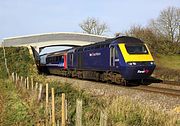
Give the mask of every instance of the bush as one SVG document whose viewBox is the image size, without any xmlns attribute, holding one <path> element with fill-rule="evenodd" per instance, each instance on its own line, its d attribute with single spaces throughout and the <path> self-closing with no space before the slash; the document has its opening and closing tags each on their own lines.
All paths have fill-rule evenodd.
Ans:
<svg viewBox="0 0 180 126">
<path fill-rule="evenodd" d="M 27 47 L 7 47 L 6 49 L 5 47 L 7 62 L 8 68 L 10 73 L 15 72 L 20 76 L 33 76 L 37 75 L 37 72 L 34 61 L 33 62 L 33 58 L 29 53 L 29 51 Z M 4 78 L 7 77 L 7 72 L 5 68 L 4 61 L 4 57 L 3 50 L 4 49 L 0 48 L 0 78 Z"/>
</svg>

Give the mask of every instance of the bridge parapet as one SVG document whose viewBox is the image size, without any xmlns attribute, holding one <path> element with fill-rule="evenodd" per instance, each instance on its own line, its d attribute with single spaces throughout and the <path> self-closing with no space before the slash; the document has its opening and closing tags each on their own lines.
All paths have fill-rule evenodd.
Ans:
<svg viewBox="0 0 180 126">
<path fill-rule="evenodd" d="M 3 40 L 3 44 L 5 47 L 12 46 L 23 46 L 32 45 L 30 46 L 37 45 L 35 46 L 40 45 L 37 43 L 41 43 L 42 46 L 40 47 L 51 45 L 60 45 L 64 43 L 62 42 L 66 42 L 70 45 L 86 45 L 83 43 L 88 43 L 86 44 L 97 42 L 103 41 L 107 39 L 108 37 L 96 35 L 80 33 L 62 32 L 58 32 L 56 33 L 49 33 L 39 34 L 23 36 L 14 37 L 6 38 Z"/>
</svg>

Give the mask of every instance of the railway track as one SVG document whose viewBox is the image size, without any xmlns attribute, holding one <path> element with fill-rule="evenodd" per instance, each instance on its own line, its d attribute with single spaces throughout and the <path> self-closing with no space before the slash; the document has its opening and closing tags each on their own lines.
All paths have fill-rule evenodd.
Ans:
<svg viewBox="0 0 180 126">
<path fill-rule="evenodd" d="M 180 90 L 170 89 L 169 88 L 155 87 L 143 85 L 140 85 L 136 87 L 130 87 L 133 89 L 140 90 L 146 92 L 150 92 L 163 94 L 177 97 L 180 97 Z"/>
<path fill-rule="evenodd" d="M 163 81 L 160 83 L 165 84 L 176 86 L 180 86 L 180 82 L 178 81 Z"/>
<path fill-rule="evenodd" d="M 149 79 L 145 80 L 150 83 L 158 83 L 170 85 L 176 86 L 180 86 L 180 81 L 174 81 L 162 80 L 154 78 Z"/>
<path fill-rule="evenodd" d="M 114 86 L 121 87 L 125 87 L 129 89 L 140 90 L 140 91 L 149 92 L 162 94 L 176 97 L 180 97 L 180 90 L 178 90 L 170 88 L 165 87 L 151 86 L 150 82 L 147 82 L 150 84 L 144 85 L 136 83 L 130 83 L 128 84 L 132 86 L 123 86 L 123 84 L 121 85 L 114 84 L 110 83 L 98 82 L 100 84 L 112 85 Z M 166 85 L 176 86 L 180 86 L 179 84 L 169 83 L 167 84 Z M 81 79 L 74 78 L 70 78 L 70 80 L 74 79 L 78 81 L 81 81 Z M 164 84 L 166 83 L 158 82 L 157 81 L 153 83 L 157 84 L 160 83 L 160 84 Z M 92 82 L 96 82 L 98 81 L 83 80 L 86 81 Z M 67 78 L 66 78 L 67 80 L 69 79 Z M 165 82 L 167 83 L 167 81 Z"/>
</svg>

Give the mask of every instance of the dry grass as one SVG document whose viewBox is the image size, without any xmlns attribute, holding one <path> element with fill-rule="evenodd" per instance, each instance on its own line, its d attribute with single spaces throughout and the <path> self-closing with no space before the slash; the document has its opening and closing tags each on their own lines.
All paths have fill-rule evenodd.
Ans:
<svg viewBox="0 0 180 126">
<path fill-rule="evenodd" d="M 177 115 L 176 115 L 172 113 L 167 113 L 160 111 L 154 110 L 147 106 L 137 103 L 133 102 L 129 100 L 125 97 L 117 97 L 119 98 L 115 98 L 107 109 L 109 116 L 110 123 L 114 126 L 122 126 L 122 124 L 126 126 L 175 126 L 179 124 Z"/>
</svg>

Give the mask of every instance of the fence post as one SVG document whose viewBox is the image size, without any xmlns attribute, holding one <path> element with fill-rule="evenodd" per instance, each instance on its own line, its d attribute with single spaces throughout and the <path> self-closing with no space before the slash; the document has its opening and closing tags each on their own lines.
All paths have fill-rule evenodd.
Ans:
<svg viewBox="0 0 180 126">
<path fill-rule="evenodd" d="M 15 82 L 14 71 L 12 74 L 12 81 Z"/>
<path fill-rule="evenodd" d="M 104 112 L 101 111 L 100 116 L 100 126 L 107 126 L 107 114 L 104 110 Z"/>
<path fill-rule="evenodd" d="M 31 78 L 31 86 L 32 92 L 34 89 L 34 85 L 33 78 Z"/>
<path fill-rule="evenodd" d="M 50 106 L 49 108 L 49 124 L 48 122 L 49 125 L 47 126 L 51 125 L 50 126 L 52 125 L 52 110 Z"/>
<path fill-rule="evenodd" d="M 26 83 L 27 82 L 25 77 L 24 84 L 26 90 L 27 86 Z"/>
<path fill-rule="evenodd" d="M 48 126 L 48 104 L 49 98 L 48 100 L 49 96 L 48 93 L 49 95 L 48 90 L 48 84 L 46 84 L 46 106 L 45 110 L 46 118 L 46 126 Z"/>
<path fill-rule="evenodd" d="M 66 99 L 65 102 L 65 118 L 67 122 L 68 118 L 68 111 L 67 108 L 68 110 L 67 106 L 68 108 L 67 101 Z"/>
<path fill-rule="evenodd" d="M 28 76 L 26 80 L 27 82 L 27 90 L 29 90 L 29 78 Z"/>
<path fill-rule="evenodd" d="M 18 76 L 16 72 L 16 82 L 15 83 L 17 87 L 18 80 Z"/>
<path fill-rule="evenodd" d="M 21 76 L 20 83 L 20 87 L 22 87 L 23 80 L 23 76 Z"/>
<path fill-rule="evenodd" d="M 76 102 L 76 121 L 75 126 L 82 126 L 82 100 L 77 99 Z"/>
<path fill-rule="evenodd" d="M 60 120 L 57 120 L 56 126 L 60 126 Z"/>
<path fill-rule="evenodd" d="M 35 91 L 39 90 L 38 89 L 38 83 L 36 81 L 35 87 Z"/>
<path fill-rule="evenodd" d="M 20 80 L 20 76 L 17 76 L 17 84 L 19 87 Z"/>
<path fill-rule="evenodd" d="M 52 93 L 52 126 L 55 126 L 55 109 L 54 96 L 54 88 L 51 89 Z"/>
<path fill-rule="evenodd" d="M 60 126 L 65 126 L 66 125 L 65 122 L 65 95 L 66 94 L 62 93 L 62 125 Z"/>
<path fill-rule="evenodd" d="M 42 89 L 42 84 L 40 84 L 39 89 L 38 101 L 42 100 L 41 99 Z"/>
</svg>

